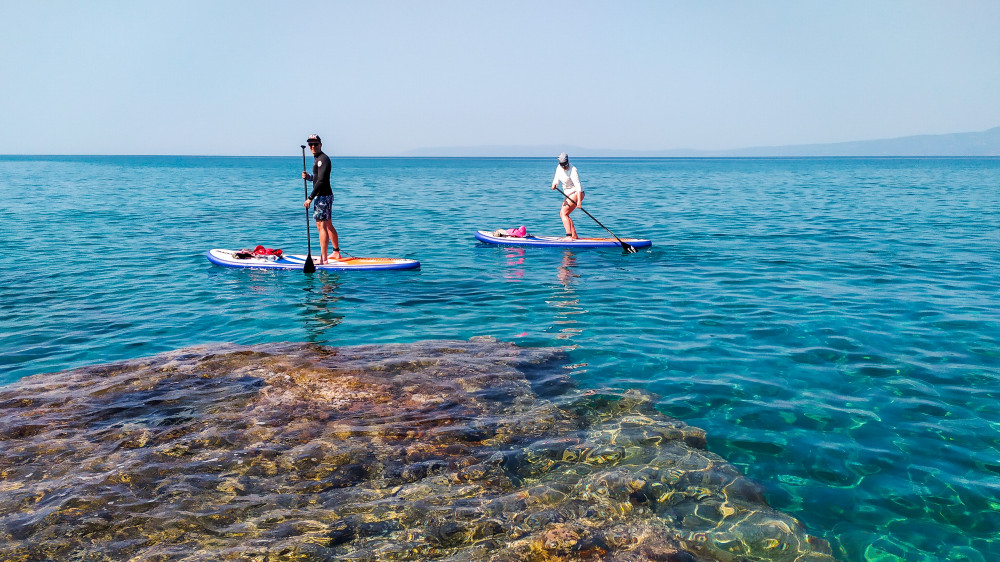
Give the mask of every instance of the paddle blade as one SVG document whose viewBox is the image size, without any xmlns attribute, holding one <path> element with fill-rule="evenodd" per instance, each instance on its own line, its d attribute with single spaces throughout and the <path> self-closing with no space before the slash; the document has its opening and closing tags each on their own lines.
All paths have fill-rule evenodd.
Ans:
<svg viewBox="0 0 1000 562">
<path fill-rule="evenodd" d="M 316 269 L 312 259 L 312 255 L 309 255 L 303 267 L 303 273 L 313 273 Z"/>
<path fill-rule="evenodd" d="M 620 242 L 622 247 L 624 251 L 624 253 L 628 254 L 637 253 L 637 249 L 634 247 L 622 241 L 623 242 Z"/>
</svg>

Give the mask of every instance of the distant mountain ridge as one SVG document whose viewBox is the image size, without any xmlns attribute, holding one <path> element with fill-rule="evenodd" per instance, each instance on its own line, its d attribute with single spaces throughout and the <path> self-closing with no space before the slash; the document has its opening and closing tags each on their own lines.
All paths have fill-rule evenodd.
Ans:
<svg viewBox="0 0 1000 562">
<path fill-rule="evenodd" d="M 819 144 L 755 147 L 716 151 L 682 149 L 649 151 L 645 150 L 598 149 L 574 146 L 489 146 L 421 148 L 406 152 L 402 156 L 479 157 L 549 157 L 565 151 L 574 156 L 585 157 L 793 157 L 816 156 L 1000 156 L 1000 126 L 985 131 L 947 134 L 919 135 L 885 139 Z"/>
</svg>

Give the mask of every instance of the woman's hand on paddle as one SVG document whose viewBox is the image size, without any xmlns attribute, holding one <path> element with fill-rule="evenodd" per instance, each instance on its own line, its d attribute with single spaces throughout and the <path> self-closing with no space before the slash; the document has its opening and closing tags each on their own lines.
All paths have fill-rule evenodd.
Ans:
<svg viewBox="0 0 1000 562">
<path fill-rule="evenodd" d="M 303 171 L 302 174 L 302 178 L 306 180 L 311 180 L 310 174 L 306 173 L 308 172 Z"/>
<path fill-rule="evenodd" d="M 304 208 L 308 209 L 310 205 L 311 201 L 310 199 L 306 199 L 303 204 Z"/>
</svg>

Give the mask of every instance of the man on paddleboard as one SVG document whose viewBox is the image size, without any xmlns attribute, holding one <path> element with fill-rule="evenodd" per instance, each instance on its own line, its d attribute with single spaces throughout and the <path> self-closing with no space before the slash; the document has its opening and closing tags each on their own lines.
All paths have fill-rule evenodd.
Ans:
<svg viewBox="0 0 1000 562">
<path fill-rule="evenodd" d="M 331 216 L 333 197 L 330 179 L 331 175 L 331 162 L 328 156 L 322 152 L 322 141 L 318 135 L 314 134 L 309 136 L 307 143 L 315 159 L 312 174 L 302 171 L 302 178 L 314 182 L 314 188 L 303 205 L 307 210 L 312 202 L 313 208 L 313 214 L 319 235 L 320 249 L 321 253 L 319 265 L 324 265 L 328 263 L 328 243 L 332 243 L 333 259 L 341 260 L 337 231 L 333 226 Z"/>
<path fill-rule="evenodd" d="M 564 226 L 567 239 L 575 240 L 578 238 L 574 223 L 569 215 L 572 211 L 581 206 L 584 196 L 584 192 L 579 179 L 577 168 L 569 164 L 568 155 L 564 152 L 558 155 L 558 163 L 551 187 L 554 191 L 561 181 L 565 195 L 560 211 L 560 217 Z"/>
</svg>

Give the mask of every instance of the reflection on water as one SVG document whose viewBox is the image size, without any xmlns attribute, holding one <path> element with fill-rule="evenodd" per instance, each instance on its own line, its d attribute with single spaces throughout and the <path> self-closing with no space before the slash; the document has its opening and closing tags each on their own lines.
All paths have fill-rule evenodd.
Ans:
<svg viewBox="0 0 1000 562">
<path fill-rule="evenodd" d="M 518 281 L 523 280 L 525 272 L 523 267 L 525 260 L 525 249 L 521 247 L 516 247 L 512 246 L 503 248 L 505 261 L 505 266 L 504 275 L 505 279 Z"/>
<path fill-rule="evenodd" d="M 27 378 L 0 389 L 0 559 L 175 560 L 516 560 L 831 561 L 829 545 L 806 534 L 796 519 L 769 508 L 759 487 L 705 448 L 705 432 L 657 413 L 654 396 L 640 391 L 581 391 L 573 388 L 561 365 L 567 357 L 560 349 L 519 347 L 490 338 L 334 348 L 305 344 L 199 346 L 140 360 Z"/>
<path fill-rule="evenodd" d="M 343 298 L 338 292 L 342 284 L 339 276 L 325 272 L 318 272 L 311 276 L 304 289 L 304 297 L 301 307 L 300 312 L 307 334 L 307 341 L 316 343 L 330 340 L 329 330 L 340 324 L 344 318 L 344 314 L 338 311 L 338 304 Z"/>
<path fill-rule="evenodd" d="M 573 282 L 581 276 L 575 272 L 576 264 L 576 255 L 570 250 L 564 250 L 560 265 L 558 269 L 558 278 L 560 283 L 569 290 L 571 282 Z"/>
<path fill-rule="evenodd" d="M 587 312 L 580 304 L 579 297 L 575 290 L 574 285 L 580 276 L 576 271 L 576 257 L 572 250 L 566 249 L 563 253 L 560 264 L 557 270 L 557 279 L 563 290 L 558 292 L 546 303 L 556 308 L 557 312 L 554 323 L 560 329 L 555 338 L 567 340 L 583 333 L 583 328 L 576 326 L 581 323 L 573 317 Z"/>
</svg>

